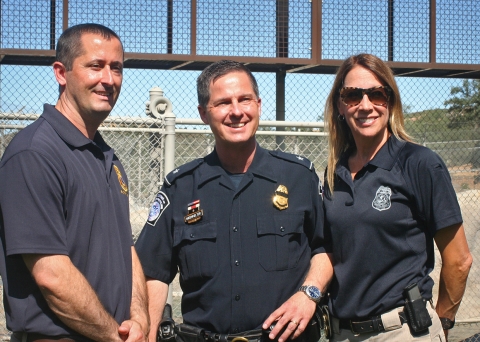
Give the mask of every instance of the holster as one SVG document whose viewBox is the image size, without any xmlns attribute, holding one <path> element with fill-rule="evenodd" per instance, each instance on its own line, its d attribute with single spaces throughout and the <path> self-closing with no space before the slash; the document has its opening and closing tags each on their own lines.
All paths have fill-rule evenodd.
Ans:
<svg viewBox="0 0 480 342">
<path fill-rule="evenodd" d="M 171 305 L 167 303 L 164 308 L 164 310 L 157 334 L 157 341 L 167 342 L 175 341 L 175 323 L 172 317 L 172 310 Z"/>
<path fill-rule="evenodd" d="M 205 333 L 204 329 L 181 323 L 183 324 L 179 324 L 175 325 L 175 331 L 176 341 L 179 342 L 202 342 L 206 341 L 205 338 Z"/>
</svg>

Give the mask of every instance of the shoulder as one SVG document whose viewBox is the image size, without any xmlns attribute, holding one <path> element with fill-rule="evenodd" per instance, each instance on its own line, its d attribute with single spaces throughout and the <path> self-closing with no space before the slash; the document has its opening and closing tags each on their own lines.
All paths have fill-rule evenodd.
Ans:
<svg viewBox="0 0 480 342">
<path fill-rule="evenodd" d="M 437 153 L 426 147 L 415 143 L 410 142 L 406 142 L 399 156 L 399 161 L 406 167 L 417 167 L 421 166 L 426 167 L 433 167 L 444 166 L 444 163 L 440 156 Z"/>
<path fill-rule="evenodd" d="M 312 171 L 314 171 L 314 166 L 312 162 L 308 159 L 305 157 L 298 155 L 287 153 L 280 151 L 268 151 L 270 155 L 277 159 L 277 160 L 291 163 L 300 165 Z"/>
<path fill-rule="evenodd" d="M 170 186 L 175 183 L 176 180 L 189 174 L 190 174 L 196 169 L 204 162 L 204 158 L 200 158 L 192 161 L 188 163 L 182 165 L 176 168 L 168 174 L 165 178 L 165 184 L 166 186 Z"/>
<path fill-rule="evenodd" d="M 14 157 L 27 158 L 33 154 L 40 155 L 52 161 L 55 161 L 57 157 L 57 153 L 51 152 L 56 150 L 59 144 L 55 139 L 55 135 L 46 121 L 41 118 L 29 125 L 16 134 L 8 145 L 2 158 L 2 166 Z"/>
</svg>

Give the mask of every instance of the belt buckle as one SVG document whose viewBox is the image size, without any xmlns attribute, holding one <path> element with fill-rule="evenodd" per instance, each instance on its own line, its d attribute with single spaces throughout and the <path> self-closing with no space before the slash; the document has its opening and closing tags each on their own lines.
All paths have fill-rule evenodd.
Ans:
<svg viewBox="0 0 480 342">
<path fill-rule="evenodd" d="M 248 342 L 250 341 L 246 338 L 242 336 L 238 336 L 240 337 L 236 337 L 232 339 L 232 342 Z"/>
<path fill-rule="evenodd" d="M 349 320 L 350 328 L 351 331 L 354 335 L 356 337 L 360 335 L 360 333 L 356 332 L 353 327 L 352 322 L 352 320 Z"/>
</svg>

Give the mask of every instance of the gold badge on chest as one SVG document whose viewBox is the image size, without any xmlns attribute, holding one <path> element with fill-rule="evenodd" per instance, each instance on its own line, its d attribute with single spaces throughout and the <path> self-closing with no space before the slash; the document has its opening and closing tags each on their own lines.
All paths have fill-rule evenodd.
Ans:
<svg viewBox="0 0 480 342">
<path fill-rule="evenodd" d="M 287 188 L 283 185 L 279 185 L 275 192 L 275 194 L 273 198 L 273 203 L 276 208 L 280 210 L 284 210 L 288 208 L 288 192 Z"/>
</svg>

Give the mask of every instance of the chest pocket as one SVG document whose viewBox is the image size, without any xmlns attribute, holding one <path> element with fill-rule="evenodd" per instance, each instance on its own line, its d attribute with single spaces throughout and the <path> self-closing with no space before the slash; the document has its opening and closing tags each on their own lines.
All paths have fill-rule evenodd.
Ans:
<svg viewBox="0 0 480 342">
<path fill-rule="evenodd" d="M 217 268 L 218 261 L 216 240 L 217 236 L 217 227 L 216 222 L 208 222 L 206 223 L 181 226 L 175 228 L 174 239 L 174 247 L 178 249 L 179 264 L 182 277 L 184 280 L 196 278 L 212 278 Z"/>
<path fill-rule="evenodd" d="M 258 250 L 259 263 L 267 271 L 278 271 L 291 269 L 297 266 L 300 256 L 304 253 L 307 246 L 307 241 L 303 230 L 304 212 L 291 214 L 264 215 L 257 218 Z"/>
</svg>

